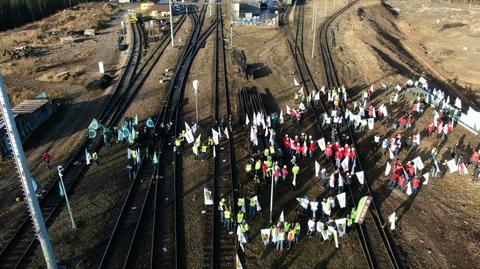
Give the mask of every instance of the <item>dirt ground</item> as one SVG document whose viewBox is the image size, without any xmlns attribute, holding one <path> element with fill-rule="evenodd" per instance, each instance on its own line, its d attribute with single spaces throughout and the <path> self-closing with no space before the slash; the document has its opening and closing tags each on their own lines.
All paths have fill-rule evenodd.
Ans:
<svg viewBox="0 0 480 269">
<path fill-rule="evenodd" d="M 469 25 L 479 24 L 471 16 L 478 11 L 465 9 L 469 6 L 423 2 L 387 1 L 399 13 L 398 17 L 388 6 L 381 5 L 380 1 L 362 1 L 335 22 L 336 32 L 336 63 L 341 79 L 352 91 L 352 97 L 360 90 L 369 88 L 372 83 L 377 91 L 374 101 L 377 105 L 388 102 L 385 91 L 379 89 L 383 82 L 388 85 L 403 84 L 409 78 L 416 78 L 423 73 L 428 77 L 436 77 L 433 83 L 447 90 L 456 76 L 467 87 L 473 87 L 472 93 L 461 89 L 471 96 L 478 96 L 478 84 L 475 84 L 476 76 L 470 77 L 476 71 L 476 67 L 469 68 L 472 62 L 461 56 L 467 54 L 474 59 L 477 55 L 475 46 L 478 42 L 470 28 L 466 27 L 452 29 L 444 26 L 458 21 L 468 21 Z M 447 171 L 444 177 L 432 180 L 422 187 L 418 195 L 410 197 L 399 191 L 388 188 L 382 174 L 387 161 L 386 156 L 370 153 L 369 144 L 374 133 L 370 131 L 360 137 L 361 153 L 365 153 L 364 166 L 368 167 L 367 177 L 375 194 L 375 200 L 381 211 L 384 219 L 394 211 L 399 215 L 398 228 L 393 234 L 395 244 L 399 247 L 402 260 L 411 268 L 480 268 L 478 257 L 478 191 L 479 185 L 471 182 L 471 176 L 461 176 L 456 173 L 451 174 Z M 412 159 L 418 155 L 424 160 L 429 170 L 431 163 L 427 160 L 430 149 L 435 146 L 439 149 L 443 160 L 449 160 L 449 150 L 456 142 L 469 154 L 478 147 L 478 138 L 462 127 L 458 126 L 445 143 L 434 137 L 422 137 L 422 144 L 416 152 L 403 152 L 400 158 Z M 415 130 L 422 131 L 433 119 L 433 111 L 429 109 L 416 122 Z M 393 118 L 408 112 L 408 103 L 404 102 L 393 108 Z M 378 131 L 382 137 L 389 137 L 393 133 L 380 125 Z M 452 42 L 441 42 L 445 37 L 460 40 L 452 46 Z M 450 49 L 455 57 L 448 56 L 444 51 Z M 461 38 L 454 38 L 461 30 L 465 36 Z M 437 34 L 443 26 L 442 34 Z M 421 51 L 422 44 L 427 49 Z M 449 169 L 443 166 L 442 171 Z M 426 10 L 434 11 L 426 14 Z M 437 23 L 437 18 L 443 18 Z M 462 49 L 469 46 L 469 50 Z"/>
</svg>

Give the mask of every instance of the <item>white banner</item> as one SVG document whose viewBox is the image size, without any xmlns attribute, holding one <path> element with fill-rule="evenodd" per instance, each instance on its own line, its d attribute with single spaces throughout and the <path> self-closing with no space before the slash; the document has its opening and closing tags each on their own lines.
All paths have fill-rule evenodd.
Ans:
<svg viewBox="0 0 480 269">
<path fill-rule="evenodd" d="M 449 161 L 448 160 L 447 165 L 450 171 L 450 173 L 454 173 L 454 172 L 458 171 L 458 167 L 455 161 L 455 159 L 453 159 Z"/>
<path fill-rule="evenodd" d="M 368 121 L 368 128 L 371 130 L 375 129 L 374 128 L 374 118 L 369 118 Z"/>
<path fill-rule="evenodd" d="M 420 171 L 424 169 L 424 165 L 422 160 L 420 156 L 417 157 L 413 160 L 411 161 L 415 163 L 414 164 L 415 168 L 419 170 Z"/>
<path fill-rule="evenodd" d="M 341 167 L 342 167 L 344 172 L 348 172 L 349 170 L 349 157 L 346 157 L 346 159 L 345 157 L 341 163 Z"/>
<path fill-rule="evenodd" d="M 214 203 L 212 195 L 212 192 L 210 191 L 205 187 L 204 188 L 204 204 L 207 205 L 213 205 Z"/>
<path fill-rule="evenodd" d="M 265 228 L 267 229 L 261 229 L 261 238 L 265 246 L 269 243 L 270 239 L 271 229 L 269 228 Z"/>
<path fill-rule="evenodd" d="M 319 161 L 315 161 L 315 176 L 318 177 L 319 177 L 320 168 L 320 164 L 317 162 Z"/>
<path fill-rule="evenodd" d="M 187 143 L 191 144 L 192 143 L 195 141 L 195 138 L 194 138 L 192 130 L 189 125 L 185 122 L 185 124 L 186 132 L 185 137 L 187 141 Z"/>
<path fill-rule="evenodd" d="M 392 167 L 391 166 L 389 162 L 387 162 L 386 169 L 385 170 L 385 174 L 384 172 L 385 176 L 388 176 L 390 173 Z"/>
<path fill-rule="evenodd" d="M 246 114 L 245 125 L 248 126 L 250 122 L 248 115 L 249 114 Z"/>
<path fill-rule="evenodd" d="M 317 142 L 319 146 L 319 148 L 323 151 L 325 151 L 325 147 L 326 147 L 325 143 L 325 139 L 323 138 L 322 138 L 317 141 Z"/>
<path fill-rule="evenodd" d="M 212 133 L 214 144 L 217 145 L 219 144 L 219 134 L 216 130 L 212 128 Z"/>
<path fill-rule="evenodd" d="M 363 185 L 364 183 L 364 172 L 362 171 L 358 171 L 360 172 L 356 172 L 355 174 L 359 182 L 359 183 Z"/>
<path fill-rule="evenodd" d="M 425 173 L 422 177 L 426 178 L 425 179 L 425 182 L 424 180 L 423 185 L 427 185 L 429 180 L 429 172 Z"/>
<path fill-rule="evenodd" d="M 345 208 L 346 206 L 346 193 L 344 192 L 341 193 L 336 196 L 336 197 L 339 203 L 339 205 L 341 208 Z"/>
<path fill-rule="evenodd" d="M 319 232 L 322 236 L 323 240 L 326 241 L 329 239 L 329 236 L 326 229 L 325 228 L 325 224 L 322 222 L 318 221 L 316 224 L 316 228 L 317 232 Z"/>
<path fill-rule="evenodd" d="M 299 86 L 300 85 L 296 79 L 294 77 L 294 86 Z"/>
<path fill-rule="evenodd" d="M 282 209 L 282 211 L 279 218 L 279 222 L 282 222 L 283 224 L 284 220 L 284 212 Z"/>
<path fill-rule="evenodd" d="M 406 194 L 410 196 L 413 192 L 411 182 L 409 182 L 407 183 Z"/>
<path fill-rule="evenodd" d="M 304 198 L 296 198 L 297 200 L 304 209 L 307 209 L 310 202 L 308 199 Z"/>
<path fill-rule="evenodd" d="M 343 237 L 345 235 L 346 231 L 346 224 L 347 220 L 346 218 L 336 219 L 335 221 L 340 238 L 341 237 Z"/>
<path fill-rule="evenodd" d="M 259 196 L 254 196 L 253 198 L 255 199 L 256 203 L 257 211 L 261 211 L 262 209 L 259 202 L 258 197 Z"/>
</svg>

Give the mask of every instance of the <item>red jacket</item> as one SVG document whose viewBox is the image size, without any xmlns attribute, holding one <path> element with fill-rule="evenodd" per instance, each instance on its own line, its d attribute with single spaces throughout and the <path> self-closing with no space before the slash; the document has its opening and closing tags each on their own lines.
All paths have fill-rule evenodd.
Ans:
<svg viewBox="0 0 480 269">
<path fill-rule="evenodd" d="M 343 154 L 342 151 L 338 150 L 340 151 L 336 151 L 335 156 L 337 158 L 342 159 L 343 158 Z"/>
<path fill-rule="evenodd" d="M 326 156 L 331 157 L 333 155 L 332 146 L 328 144 L 327 143 L 325 152 Z"/>
<path fill-rule="evenodd" d="M 338 151 L 340 148 L 341 147 L 339 143 L 337 141 L 333 146 L 334 151 Z"/>
<path fill-rule="evenodd" d="M 51 155 L 47 152 L 46 151 L 43 155 L 44 162 L 45 161 L 50 161 L 51 159 Z"/>
<path fill-rule="evenodd" d="M 413 183 L 412 183 L 414 188 L 418 188 L 419 187 L 421 182 L 419 178 L 417 177 L 413 179 Z"/>
<path fill-rule="evenodd" d="M 413 122 L 413 119 L 411 115 L 410 115 L 407 120 L 407 123 L 410 124 Z"/>
<path fill-rule="evenodd" d="M 357 154 L 355 150 L 353 148 L 349 153 L 348 157 L 351 159 L 352 159 L 356 158 Z"/>
<path fill-rule="evenodd" d="M 406 121 L 404 117 L 401 117 L 399 120 L 399 124 L 400 126 L 404 126 L 406 123 Z"/>
<path fill-rule="evenodd" d="M 316 150 L 316 144 L 315 143 L 311 143 L 309 146 L 309 151 L 313 152 L 314 151 Z"/>
<path fill-rule="evenodd" d="M 480 158 L 480 154 L 478 152 L 474 152 L 471 157 L 470 160 L 473 162 L 478 162 Z"/>
<path fill-rule="evenodd" d="M 404 176 L 402 175 L 401 174 L 398 178 L 398 182 L 400 186 L 404 186 L 406 182 L 406 180 Z"/>
</svg>

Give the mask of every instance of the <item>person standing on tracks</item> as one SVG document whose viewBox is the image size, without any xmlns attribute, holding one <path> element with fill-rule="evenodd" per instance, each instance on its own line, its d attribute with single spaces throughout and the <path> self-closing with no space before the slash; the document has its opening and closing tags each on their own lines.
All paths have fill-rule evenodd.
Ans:
<svg viewBox="0 0 480 269">
<path fill-rule="evenodd" d="M 288 165 L 284 165 L 281 172 L 282 176 L 282 181 L 283 183 L 286 179 L 289 173 L 287 166 Z"/>
<path fill-rule="evenodd" d="M 229 233 L 231 232 L 232 228 L 232 218 L 231 211 L 229 207 L 226 207 L 224 211 L 225 227 Z"/>
<path fill-rule="evenodd" d="M 208 148 L 206 144 L 202 144 L 201 149 L 202 161 L 205 161 L 207 158 Z"/>
<path fill-rule="evenodd" d="M 99 159 L 98 154 L 95 150 L 92 154 L 92 160 L 94 165 L 97 166 L 98 166 L 99 161 L 97 160 Z"/>
<path fill-rule="evenodd" d="M 237 224 L 241 224 L 245 222 L 245 214 L 244 212 L 240 210 L 237 214 Z"/>
<path fill-rule="evenodd" d="M 250 213 L 252 216 L 256 214 L 257 212 L 257 203 L 256 196 L 252 196 L 249 200 L 249 203 Z"/>
<path fill-rule="evenodd" d="M 127 166 L 126 164 L 126 169 L 128 180 L 129 183 L 133 181 L 134 175 L 133 167 L 131 161 L 128 161 Z"/>
<path fill-rule="evenodd" d="M 245 198 L 243 197 L 239 197 L 237 203 L 237 205 L 240 210 L 240 212 L 246 213 L 246 211 Z"/>
<path fill-rule="evenodd" d="M 251 177 L 252 167 L 253 159 L 251 159 L 248 161 L 247 162 L 245 166 L 245 171 L 248 179 L 249 178 Z"/>
<path fill-rule="evenodd" d="M 42 154 L 42 158 L 48 169 L 50 169 L 50 164 L 52 157 L 48 151 L 47 151 Z"/>
<path fill-rule="evenodd" d="M 293 229 L 295 233 L 295 243 L 298 243 L 299 235 L 300 235 L 301 229 L 300 223 L 297 222 L 294 227 Z"/>
<path fill-rule="evenodd" d="M 192 150 L 194 155 L 194 159 L 197 160 L 198 160 L 199 151 L 200 147 L 200 141 L 195 141 L 192 147 Z"/>
<path fill-rule="evenodd" d="M 281 224 L 280 226 L 279 224 L 278 235 L 277 248 L 278 249 L 276 250 L 283 251 L 283 248 L 284 242 L 286 238 L 285 231 Z"/>
<path fill-rule="evenodd" d="M 219 201 L 218 209 L 220 213 L 221 222 L 224 222 L 224 213 L 226 209 L 225 198 L 221 198 L 220 203 Z"/>
<path fill-rule="evenodd" d="M 289 250 L 293 248 L 295 240 L 295 233 L 294 229 L 290 229 L 287 233 L 288 249 Z"/>
<path fill-rule="evenodd" d="M 248 244 L 249 239 L 248 235 L 249 227 L 248 223 L 244 222 L 244 223 L 239 224 L 240 230 L 243 234 L 245 238 Z"/>
</svg>

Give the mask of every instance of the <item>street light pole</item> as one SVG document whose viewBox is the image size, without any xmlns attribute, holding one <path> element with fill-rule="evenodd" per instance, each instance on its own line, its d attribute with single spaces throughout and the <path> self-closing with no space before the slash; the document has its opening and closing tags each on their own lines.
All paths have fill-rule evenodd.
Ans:
<svg viewBox="0 0 480 269">
<path fill-rule="evenodd" d="M 172 4 L 171 0 L 169 0 L 169 4 L 170 20 L 170 30 L 171 42 L 171 46 L 174 47 L 174 43 L 173 26 L 172 9 Z"/>
<path fill-rule="evenodd" d="M 9 100 L 6 86 L 2 75 L 0 73 L 0 107 L 5 125 L 7 134 L 9 138 L 17 169 L 24 193 L 26 202 L 28 207 L 36 236 L 40 243 L 46 264 L 48 269 L 56 269 L 57 267 L 55 255 L 44 220 L 34 188 L 31 175 L 20 138 Z"/>
<path fill-rule="evenodd" d="M 325 18 L 327 15 L 327 4 L 328 0 L 325 0 L 324 16 Z"/>
<path fill-rule="evenodd" d="M 60 183 L 63 190 L 63 194 L 64 194 L 70 218 L 72 225 L 73 230 L 77 229 L 73 216 L 73 214 L 70 205 L 66 189 L 64 184 L 63 177 L 63 172 L 64 170 L 62 166 L 61 165 L 57 167 L 58 173 L 60 179 Z"/>
<path fill-rule="evenodd" d="M 271 189 L 270 206 L 270 218 L 269 223 L 272 224 L 273 222 L 272 218 L 273 210 L 273 203 L 274 187 L 274 174 L 272 170 L 271 183 Z"/>
</svg>

